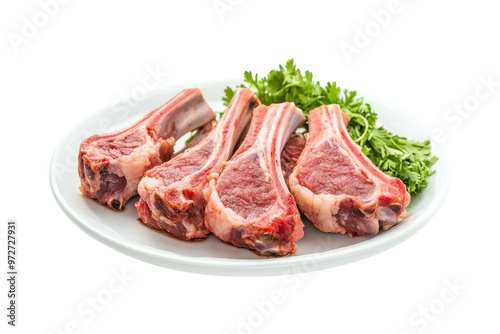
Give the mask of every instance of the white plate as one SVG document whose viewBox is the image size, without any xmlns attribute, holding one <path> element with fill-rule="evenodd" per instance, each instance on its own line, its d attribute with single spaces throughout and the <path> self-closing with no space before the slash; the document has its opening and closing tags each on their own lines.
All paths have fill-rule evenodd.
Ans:
<svg viewBox="0 0 500 334">
<path fill-rule="evenodd" d="M 276 275 L 324 269 L 359 260 L 376 254 L 400 243 L 421 229 L 437 211 L 446 196 L 450 181 L 449 165 L 442 147 L 436 143 L 432 143 L 432 152 L 440 158 L 434 166 L 436 173 L 429 178 L 429 185 L 421 194 L 412 198 L 408 217 L 393 228 L 372 237 L 351 238 L 345 235 L 329 234 L 318 231 L 309 221 L 305 221 L 305 236 L 297 242 L 298 249 L 295 255 L 281 258 L 263 258 L 246 249 L 240 249 L 221 242 L 212 235 L 206 240 L 195 242 L 182 241 L 148 228 L 137 221 L 138 216 L 134 206 L 137 197 L 129 201 L 124 212 L 115 212 L 81 195 L 78 189 L 80 182 L 77 171 L 77 159 L 79 143 L 92 134 L 114 131 L 129 125 L 147 112 L 160 105 L 184 88 L 199 87 L 207 101 L 217 111 L 224 110 L 221 99 L 225 86 L 235 87 L 240 82 L 232 81 L 215 81 L 180 85 L 161 89 L 150 93 L 133 108 L 127 107 L 125 103 L 107 108 L 87 118 L 67 134 L 55 150 L 50 164 L 50 181 L 55 198 L 63 210 L 80 228 L 99 241 L 123 253 L 144 261 L 170 268 L 191 272 L 219 275 L 250 276 Z M 388 104 L 372 98 L 365 99 L 372 104 L 379 115 L 380 123 L 393 132 L 410 138 L 423 140 L 431 137 L 431 131 L 416 117 Z M 181 139 L 176 147 L 181 146 Z"/>
</svg>

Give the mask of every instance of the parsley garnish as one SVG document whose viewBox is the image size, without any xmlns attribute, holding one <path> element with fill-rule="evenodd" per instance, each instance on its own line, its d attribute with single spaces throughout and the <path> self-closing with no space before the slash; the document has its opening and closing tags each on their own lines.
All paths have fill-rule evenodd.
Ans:
<svg viewBox="0 0 500 334">
<path fill-rule="evenodd" d="M 431 168 L 438 158 L 431 155 L 430 140 L 419 142 L 392 134 L 382 127 L 376 125 L 377 115 L 369 104 L 364 102 L 363 98 L 357 97 L 355 91 L 348 91 L 337 86 L 336 82 L 328 82 L 324 87 L 313 81 L 313 74 L 309 71 L 301 72 L 294 63 L 293 59 L 289 59 L 284 67 L 280 65 L 278 70 L 271 70 L 267 76 L 259 79 L 258 75 L 246 70 L 244 74 L 244 80 L 249 86 L 241 85 L 253 90 L 263 104 L 268 105 L 273 103 L 294 102 L 305 114 L 306 120 L 302 126 L 307 132 L 309 111 L 321 105 L 332 104 L 339 104 L 341 108 L 350 118 L 348 129 L 349 134 L 376 166 L 388 175 L 400 178 L 406 185 L 409 192 L 413 194 L 420 193 L 428 183 L 427 178 L 434 173 Z M 223 98 L 224 104 L 228 105 L 235 92 L 232 88 L 227 87 Z"/>
</svg>

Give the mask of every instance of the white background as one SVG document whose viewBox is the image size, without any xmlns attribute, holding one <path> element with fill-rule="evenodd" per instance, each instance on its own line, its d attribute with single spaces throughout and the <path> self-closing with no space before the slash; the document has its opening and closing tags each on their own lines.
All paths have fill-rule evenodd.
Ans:
<svg viewBox="0 0 500 334">
<path fill-rule="evenodd" d="M 382 26 L 375 21 L 374 14 L 390 7 L 390 0 L 362 1 L 275 1 L 254 0 L 152 1 L 70 1 L 53 10 L 53 16 L 43 23 L 42 6 L 35 0 L 1 3 L 0 8 L 1 36 L 0 46 L 1 174 L 0 214 L 2 243 L 1 262 L 5 263 L 5 224 L 8 218 L 19 221 L 19 293 L 18 328 L 6 326 L 7 284 L 3 278 L 0 286 L 1 332 L 16 333 L 232 333 L 497 333 L 500 295 L 498 264 L 500 228 L 498 214 L 498 150 L 500 91 L 498 10 L 490 0 L 460 1 L 401 0 L 397 11 Z M 431 127 L 444 129 L 445 144 L 452 166 L 452 184 L 442 208 L 422 231 L 403 243 L 383 253 L 352 264 L 303 275 L 290 284 L 281 277 L 246 278 L 216 277 L 180 272 L 141 262 L 113 250 L 86 235 L 65 216 L 51 194 L 47 169 L 53 150 L 67 131 L 89 115 L 109 105 L 141 83 L 151 67 L 166 72 L 161 85 L 200 80 L 240 78 L 246 69 L 263 74 L 292 57 L 302 70 L 310 69 L 319 81 L 335 80 L 342 86 L 361 90 L 415 113 Z M 88 300 L 104 293 L 110 282 L 120 288 L 99 313 L 89 314 Z M 269 299 L 274 288 L 284 291 L 283 302 L 264 313 L 255 305 Z M 16 46 L 12 36 L 22 37 L 26 20 L 43 25 Z M 357 53 L 347 58 L 341 50 L 342 43 L 357 45 Z M 113 280 L 114 271 L 133 277 L 122 285 Z M 367 45 L 360 44 L 359 30 L 371 29 Z M 496 83 L 489 93 L 479 78 L 489 78 Z M 447 109 L 462 106 L 470 102 L 462 116 Z M 257 326 L 242 325 L 260 320 Z M 483 96 L 475 98 L 477 88 Z M 448 286 L 458 285 L 454 293 Z"/>
</svg>

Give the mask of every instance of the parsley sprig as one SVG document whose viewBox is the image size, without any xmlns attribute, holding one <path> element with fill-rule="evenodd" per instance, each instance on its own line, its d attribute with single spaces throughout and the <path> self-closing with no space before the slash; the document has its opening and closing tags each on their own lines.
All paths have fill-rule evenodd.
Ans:
<svg viewBox="0 0 500 334">
<path fill-rule="evenodd" d="M 391 133 L 382 127 L 377 125 L 377 115 L 370 105 L 364 102 L 363 97 L 357 97 L 356 91 L 348 91 L 337 86 L 336 82 L 328 82 L 324 87 L 313 81 L 313 74 L 309 71 L 301 72 L 294 63 L 293 59 L 289 59 L 285 66 L 280 65 L 278 70 L 271 70 L 267 76 L 261 78 L 249 71 L 244 72 L 244 80 L 248 85 L 241 85 L 253 90 L 263 104 L 268 105 L 273 103 L 294 102 L 305 114 L 306 120 L 301 127 L 308 131 L 309 111 L 321 105 L 332 104 L 339 104 L 341 108 L 350 118 L 348 126 L 348 131 L 351 137 L 361 147 L 364 154 L 381 170 L 391 176 L 400 178 L 406 185 L 409 192 L 413 194 L 419 194 L 426 186 L 428 177 L 433 174 L 432 165 L 437 161 L 437 157 L 431 155 L 430 140 L 420 142 L 411 140 Z M 223 98 L 224 104 L 228 105 L 235 92 L 231 87 L 227 87 Z"/>
</svg>

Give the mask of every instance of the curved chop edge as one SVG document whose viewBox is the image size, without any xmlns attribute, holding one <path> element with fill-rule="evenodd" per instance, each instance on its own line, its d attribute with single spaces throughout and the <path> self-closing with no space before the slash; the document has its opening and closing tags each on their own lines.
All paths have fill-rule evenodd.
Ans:
<svg viewBox="0 0 500 334">
<path fill-rule="evenodd" d="M 171 158 L 175 141 L 183 135 L 213 120 L 215 115 L 198 88 L 184 90 L 158 108 L 150 112 L 140 120 L 128 128 L 111 134 L 97 135 L 88 138 L 81 142 L 78 163 L 78 170 L 81 181 L 80 191 L 84 195 L 94 199 L 117 210 L 121 210 L 128 199 L 137 194 L 137 187 L 145 171 Z"/>
<path fill-rule="evenodd" d="M 373 235 L 378 233 L 380 229 L 387 229 L 395 225 L 407 216 L 406 208 L 410 200 L 410 195 L 406 191 L 406 187 L 399 179 L 386 175 L 375 166 L 362 152 L 359 146 L 354 143 L 348 133 L 343 120 L 344 114 L 338 105 L 330 105 L 316 108 L 310 112 L 309 128 L 310 132 L 307 136 L 306 146 L 298 161 L 296 166 L 289 179 L 290 188 L 300 209 L 314 224 L 320 230 L 328 232 L 348 233 L 351 237 L 365 235 Z"/>
<path fill-rule="evenodd" d="M 205 226 L 204 219 L 206 202 L 202 192 L 207 182 L 207 176 L 213 173 L 218 173 L 223 168 L 223 164 L 230 158 L 239 137 L 250 122 L 254 108 L 260 104 L 258 98 L 250 89 L 238 88 L 226 111 L 210 133 L 204 137 L 202 141 L 171 160 L 146 172 L 138 187 L 141 198 L 136 204 L 140 218 L 147 226 L 157 229 L 166 231 L 179 238 L 187 240 L 201 238 L 205 238 L 209 232 Z"/>
<path fill-rule="evenodd" d="M 296 204 L 286 185 L 281 168 L 280 155 L 285 143 L 292 133 L 304 120 L 304 114 L 292 103 L 282 103 L 269 106 L 259 106 L 254 112 L 254 117 L 248 133 L 240 147 L 220 174 L 210 175 L 210 181 L 204 192 L 207 203 L 205 221 L 208 228 L 221 240 L 238 247 L 247 248 L 261 255 L 287 255 L 295 252 L 296 248 L 295 242 L 303 237 L 303 225 Z"/>
</svg>

